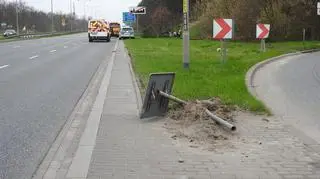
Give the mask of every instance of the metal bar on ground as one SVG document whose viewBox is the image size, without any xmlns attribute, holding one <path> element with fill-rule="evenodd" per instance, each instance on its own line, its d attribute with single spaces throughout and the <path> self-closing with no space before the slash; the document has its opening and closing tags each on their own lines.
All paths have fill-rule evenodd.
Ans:
<svg viewBox="0 0 320 179">
<path fill-rule="evenodd" d="M 176 102 L 184 105 L 188 103 L 187 102 L 178 98 L 163 92 L 164 91 L 159 91 L 159 93 L 160 95 L 172 100 Z"/>
<path fill-rule="evenodd" d="M 233 125 L 222 119 L 215 115 L 210 111 L 207 109 L 205 110 L 208 115 L 218 123 L 225 126 L 226 127 L 232 131 L 235 131 L 236 130 L 236 126 Z"/>
</svg>

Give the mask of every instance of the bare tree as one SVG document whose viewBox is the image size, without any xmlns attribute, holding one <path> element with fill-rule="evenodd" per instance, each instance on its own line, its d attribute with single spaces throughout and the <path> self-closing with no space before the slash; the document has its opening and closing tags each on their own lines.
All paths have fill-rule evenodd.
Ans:
<svg viewBox="0 0 320 179">
<path fill-rule="evenodd" d="M 159 37 L 161 33 L 162 33 L 168 30 L 168 29 L 167 25 L 169 20 L 170 14 L 170 13 L 166 7 L 159 7 L 155 9 L 151 17 L 152 21 L 151 25 L 152 25 L 153 30 L 156 34 Z"/>
<path fill-rule="evenodd" d="M 2 31 L 8 28 L 15 28 L 16 20 L 16 8 L 18 5 L 19 14 L 19 18 L 20 30 L 27 29 L 24 31 L 21 33 L 34 32 L 47 32 L 51 31 L 51 18 L 50 14 L 42 11 L 37 10 L 33 7 L 27 6 L 25 2 L 20 2 L 17 4 L 14 2 L 8 2 L 4 0 L 0 0 L 0 23 L 4 23 L 7 25 L 1 27 L 0 30 Z M 62 31 L 70 31 L 71 15 L 60 12 L 54 14 L 54 22 L 55 30 L 59 32 Z M 76 18 L 72 21 L 74 24 L 73 30 L 85 30 L 85 26 L 83 24 L 87 23 L 85 19 Z M 62 25 L 62 21 L 63 17 L 67 24 L 64 26 Z"/>
</svg>

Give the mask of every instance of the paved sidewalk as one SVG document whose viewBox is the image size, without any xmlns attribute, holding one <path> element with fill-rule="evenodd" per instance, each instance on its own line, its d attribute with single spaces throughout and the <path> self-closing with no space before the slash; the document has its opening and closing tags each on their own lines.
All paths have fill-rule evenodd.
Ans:
<svg viewBox="0 0 320 179">
<path fill-rule="evenodd" d="M 234 139 L 234 148 L 221 148 L 211 152 L 198 149 L 191 149 L 187 144 L 177 140 L 173 140 L 163 127 L 165 121 L 142 122 L 138 117 L 139 102 L 135 92 L 135 88 L 130 70 L 129 59 L 124 50 L 124 46 L 121 41 L 114 62 L 110 84 L 105 101 L 96 140 L 87 177 L 89 179 L 121 179 L 125 178 L 140 179 L 164 179 L 187 178 L 202 179 L 216 178 L 221 179 L 238 178 L 249 179 L 264 178 L 268 179 L 281 178 L 320 178 L 320 147 L 318 143 L 298 135 L 299 131 L 290 126 L 283 124 L 281 119 L 273 119 L 268 122 L 261 120 L 257 120 L 257 117 L 243 114 L 238 118 L 239 137 Z"/>
</svg>

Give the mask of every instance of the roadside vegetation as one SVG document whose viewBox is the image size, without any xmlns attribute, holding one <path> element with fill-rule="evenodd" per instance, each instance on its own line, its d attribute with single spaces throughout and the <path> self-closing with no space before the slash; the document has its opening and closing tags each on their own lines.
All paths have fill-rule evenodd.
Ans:
<svg viewBox="0 0 320 179">
<path fill-rule="evenodd" d="M 33 7 L 28 5 L 28 4 L 25 0 L 17 1 L 12 1 L 0 0 L 0 29 L 0 33 L 2 33 L 7 29 L 12 29 L 16 30 L 16 7 L 20 8 L 19 9 L 19 16 L 20 32 L 21 34 L 28 33 L 40 33 L 51 32 L 52 29 L 51 24 L 51 13 L 43 12 L 45 11 L 38 10 Z M 54 32 L 66 32 L 71 31 L 71 26 L 73 31 L 87 31 L 87 20 L 79 17 L 70 13 L 66 14 L 67 13 L 58 12 L 60 13 L 53 13 Z"/>
<path fill-rule="evenodd" d="M 309 49 L 320 48 L 320 42 L 306 42 L 304 48 L 302 42 L 289 42 L 267 43 L 267 52 L 263 53 L 259 51 L 260 43 L 228 42 L 228 61 L 223 65 L 220 60 L 220 53 L 216 51 L 220 46 L 220 42 L 208 40 L 191 40 L 191 49 L 190 47 L 191 62 L 189 71 L 183 69 L 182 62 L 182 41 L 178 39 L 162 38 L 143 38 L 139 39 L 124 41 L 128 49 L 133 61 L 133 65 L 136 72 L 142 83 L 142 88 L 146 87 L 150 73 L 161 72 L 176 72 L 176 78 L 174 86 L 174 95 L 185 100 L 201 99 L 205 99 L 213 97 L 220 97 L 225 104 L 234 104 L 244 109 L 259 112 L 267 111 L 263 104 L 250 95 L 245 84 L 245 75 L 251 66 L 259 62 L 278 55 L 305 49 Z"/>
</svg>

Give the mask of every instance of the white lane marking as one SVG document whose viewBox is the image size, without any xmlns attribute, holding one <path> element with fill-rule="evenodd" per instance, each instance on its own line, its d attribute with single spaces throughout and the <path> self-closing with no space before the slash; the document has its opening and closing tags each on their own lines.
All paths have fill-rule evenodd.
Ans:
<svg viewBox="0 0 320 179">
<path fill-rule="evenodd" d="M 8 65 L 2 65 L 4 66 L 0 66 L 0 69 L 2 69 L 10 66 Z"/>
<path fill-rule="evenodd" d="M 68 48 L 68 46 L 64 46 L 64 48 Z"/>
<path fill-rule="evenodd" d="M 29 60 L 34 59 L 38 57 L 40 56 L 36 55 L 28 58 L 31 59 Z"/>
<path fill-rule="evenodd" d="M 51 50 L 50 53 L 56 52 L 58 50 Z"/>
<path fill-rule="evenodd" d="M 13 46 L 13 48 L 20 48 L 22 46 L 16 45 L 18 46 Z"/>
</svg>

